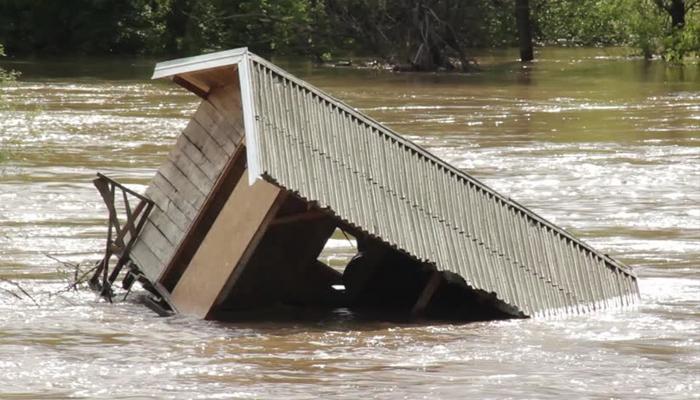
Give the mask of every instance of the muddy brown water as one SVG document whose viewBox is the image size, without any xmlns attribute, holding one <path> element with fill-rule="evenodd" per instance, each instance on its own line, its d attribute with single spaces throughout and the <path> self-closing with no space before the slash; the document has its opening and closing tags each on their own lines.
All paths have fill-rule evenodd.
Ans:
<svg viewBox="0 0 700 400">
<path fill-rule="evenodd" d="M 637 268 L 642 302 L 633 308 L 552 320 L 523 320 L 465 324 L 362 322 L 341 309 L 335 317 L 306 323 L 212 323 L 180 317 L 159 318 L 132 299 L 106 305 L 87 290 L 60 293 L 70 271 L 45 255 L 76 263 L 98 258 L 103 244 L 106 211 L 90 180 L 100 170 L 142 191 L 196 105 L 195 97 L 169 84 L 147 81 L 153 62 L 146 60 L 29 60 L 4 64 L 25 72 L 18 84 L 0 87 L 0 398 L 381 398 L 649 398 L 680 399 L 700 397 L 700 66 L 671 67 L 624 56 L 624 50 L 573 50 L 545 50 L 530 68 L 520 68 L 510 51 L 482 56 L 485 72 L 466 75 L 420 75 L 338 69 L 317 69 L 303 63 L 281 62 L 293 72 L 397 130 L 434 153 L 573 232 L 605 252 Z M 338 237 L 322 256 L 337 265 L 353 253 L 350 244 Z"/>
</svg>

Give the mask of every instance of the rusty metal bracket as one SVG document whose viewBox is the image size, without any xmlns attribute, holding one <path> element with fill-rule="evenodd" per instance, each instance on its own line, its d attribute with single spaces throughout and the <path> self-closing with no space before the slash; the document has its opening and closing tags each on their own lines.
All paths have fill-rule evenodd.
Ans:
<svg viewBox="0 0 700 400">
<path fill-rule="evenodd" d="M 154 205 L 150 199 L 128 188 L 99 172 L 93 182 L 104 201 L 109 213 L 107 237 L 104 256 L 96 265 L 95 271 L 89 282 L 91 288 L 109 301 L 112 302 L 112 285 L 125 265 L 132 263 L 129 254 L 135 240 L 146 221 Z M 117 201 L 117 191 L 121 191 L 122 205 L 118 208 Z M 110 273 L 109 269 L 111 257 L 116 257 L 116 263 Z M 130 201 L 130 196 L 138 201 L 137 205 L 132 209 Z M 122 211 L 123 215 L 121 220 L 119 211 Z"/>
</svg>

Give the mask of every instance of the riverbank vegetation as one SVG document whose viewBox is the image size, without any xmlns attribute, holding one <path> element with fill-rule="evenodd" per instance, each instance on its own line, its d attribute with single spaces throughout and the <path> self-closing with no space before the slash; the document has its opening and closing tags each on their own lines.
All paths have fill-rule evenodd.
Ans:
<svg viewBox="0 0 700 400">
<path fill-rule="evenodd" d="M 658 57 L 675 63 L 696 55 L 700 49 L 700 0 L 335 0 L 76 0 L 68 2 L 49 0 L 0 0 L 0 39 L 11 55 L 101 55 L 114 54 L 183 56 L 245 45 L 264 55 L 279 54 L 304 55 L 320 61 L 351 55 L 371 56 L 388 63 L 422 69 L 450 68 L 458 65 L 465 69 L 473 62 L 469 49 L 517 46 L 523 46 L 523 26 L 536 44 L 566 46 L 629 46 L 647 58 Z M 529 16 L 528 25 L 521 25 L 523 15 Z M 516 14 L 518 8 L 527 10 L 527 14 Z"/>
<path fill-rule="evenodd" d="M 3 68 L 0 67 L 0 83 L 10 82 L 15 80 L 19 76 L 19 72 L 12 70 L 7 70 Z M 4 51 L 4 47 L 2 43 L 0 43 L 0 58 L 6 56 L 5 52 Z"/>
</svg>

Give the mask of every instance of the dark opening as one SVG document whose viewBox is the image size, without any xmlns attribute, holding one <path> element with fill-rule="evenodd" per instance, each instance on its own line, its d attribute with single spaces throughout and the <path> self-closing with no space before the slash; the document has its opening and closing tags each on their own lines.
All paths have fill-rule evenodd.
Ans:
<svg viewBox="0 0 700 400">
<path fill-rule="evenodd" d="M 419 318 L 432 319 L 470 321 L 501 319 L 513 317 L 506 306 L 496 300 L 495 296 L 471 288 L 461 276 L 447 271 L 437 271 L 434 265 L 423 263 L 408 255 L 376 239 L 361 236 L 357 238 L 358 252 L 350 261 L 343 272 L 343 283 L 345 287 L 347 306 L 364 314 L 381 318 L 388 316 L 411 319 Z"/>
<path fill-rule="evenodd" d="M 235 283 L 220 301 L 214 314 L 216 320 L 269 320 L 273 319 L 308 320 L 335 314 L 361 319 L 404 321 L 420 320 L 473 321 L 511 318 L 518 315 L 490 294 L 471 288 L 460 275 L 449 272 L 439 272 L 433 265 L 421 262 L 375 238 L 349 227 L 328 212 L 317 209 L 295 196 L 288 197 Z M 344 263 L 328 257 L 335 250 L 324 249 L 329 242 L 337 248 L 338 240 L 347 242 L 343 252 L 348 259 Z M 355 252 L 354 256 L 349 255 L 348 250 Z M 323 251 L 326 256 L 318 257 Z"/>
</svg>

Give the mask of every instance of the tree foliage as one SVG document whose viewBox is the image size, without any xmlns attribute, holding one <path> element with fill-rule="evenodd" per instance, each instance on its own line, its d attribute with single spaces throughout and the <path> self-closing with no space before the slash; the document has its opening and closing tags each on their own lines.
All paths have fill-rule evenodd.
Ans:
<svg viewBox="0 0 700 400">
<path fill-rule="evenodd" d="M 669 61 L 679 62 L 688 56 L 696 55 L 700 49 L 700 29 L 699 0 L 539 0 L 534 7 L 533 14 L 536 18 L 537 36 L 543 43 L 579 46 L 594 46 L 623 45 L 635 47 L 647 58 L 657 55 Z"/>
<path fill-rule="evenodd" d="M 539 40 L 547 44 L 556 44 L 572 46 L 604 46 L 625 44 L 629 36 L 626 12 L 628 2 L 611 0 L 538 0 L 533 3 L 533 15 L 537 29 L 536 34 Z"/>
<path fill-rule="evenodd" d="M 170 11 L 170 0 L 77 0 L 65 1 L 43 0 L 0 0 L 0 38 L 13 54 L 42 53 L 47 54 L 76 54 L 150 53 L 159 51 L 161 46 L 160 40 L 164 31 L 163 17 Z"/>
<path fill-rule="evenodd" d="M 1 68 L 0 69 L 0 84 L 13 81 L 19 76 L 19 72 L 12 70 L 8 70 Z M 2 43 L 0 43 L 0 57 L 5 57 L 6 55 L 4 49 L 4 47 Z"/>
<path fill-rule="evenodd" d="M 168 54 L 180 56 L 246 45 L 261 53 L 308 55 L 320 60 L 347 53 L 377 56 L 399 63 L 407 63 L 428 68 L 469 63 L 469 48 L 515 46 L 518 38 L 515 20 L 515 0 L 70 0 L 0 0 L 0 39 L 12 54 Z M 625 45 L 637 47 L 645 56 L 660 55 L 670 61 L 678 61 L 700 50 L 700 20 L 698 0 L 530 0 L 533 35 L 537 43 L 573 46 L 596 46 Z"/>
<path fill-rule="evenodd" d="M 429 69 L 433 66 L 449 66 L 449 62 L 443 58 L 451 56 L 460 61 L 463 66 L 469 63 L 464 49 L 476 47 L 490 47 L 514 44 L 516 38 L 514 18 L 514 4 L 512 0 L 501 1 L 387 0 L 326 0 L 326 13 L 331 25 L 338 28 L 334 33 L 339 39 L 347 38 L 343 44 L 357 51 L 367 51 L 401 62 L 410 61 L 415 65 Z"/>
</svg>

